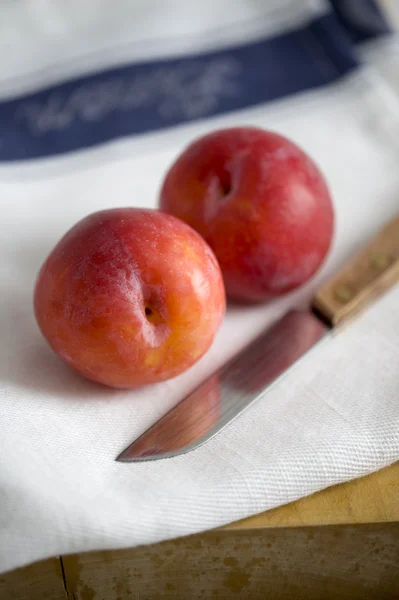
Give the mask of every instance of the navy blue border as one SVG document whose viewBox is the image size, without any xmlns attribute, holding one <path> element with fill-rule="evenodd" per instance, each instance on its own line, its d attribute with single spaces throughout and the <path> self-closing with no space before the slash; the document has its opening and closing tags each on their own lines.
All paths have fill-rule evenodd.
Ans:
<svg viewBox="0 0 399 600">
<path fill-rule="evenodd" d="M 351 40 L 355 44 L 362 43 L 383 35 L 390 34 L 392 31 L 378 3 L 374 0 L 330 0 L 330 3 L 337 16 L 339 22 L 346 30 Z"/>
<path fill-rule="evenodd" d="M 18 161 L 58 155 L 97 145 L 116 138 L 150 132 L 268 102 L 334 82 L 357 67 L 358 63 L 350 38 L 335 14 L 331 13 L 315 20 L 303 28 L 257 42 L 181 59 L 158 60 L 116 68 L 68 81 L 32 94 L 0 103 L 0 161 Z"/>
</svg>

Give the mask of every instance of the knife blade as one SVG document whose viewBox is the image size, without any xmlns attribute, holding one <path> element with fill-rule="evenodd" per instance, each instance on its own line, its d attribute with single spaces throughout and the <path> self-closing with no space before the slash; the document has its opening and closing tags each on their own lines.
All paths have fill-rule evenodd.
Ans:
<svg viewBox="0 0 399 600">
<path fill-rule="evenodd" d="M 115 460 L 121 462 L 133 462 L 174 457 L 197 448 L 220 432 L 255 402 L 263 398 L 269 389 L 304 357 L 337 332 L 386 291 L 399 281 L 399 214 L 386 224 L 368 244 L 351 258 L 336 275 L 315 292 L 308 310 L 291 310 L 272 326 L 262 333 L 227 363 L 209 377 L 125 449 Z"/>
</svg>

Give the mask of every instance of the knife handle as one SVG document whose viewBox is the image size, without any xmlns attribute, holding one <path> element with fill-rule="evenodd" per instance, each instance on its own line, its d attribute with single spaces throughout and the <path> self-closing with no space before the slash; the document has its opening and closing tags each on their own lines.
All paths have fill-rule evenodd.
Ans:
<svg viewBox="0 0 399 600">
<path fill-rule="evenodd" d="M 399 281 L 399 214 L 377 233 L 362 250 L 353 256 L 338 273 L 316 292 L 312 302 L 312 309 L 332 326 L 338 325 L 347 319 L 353 316 Z"/>
</svg>

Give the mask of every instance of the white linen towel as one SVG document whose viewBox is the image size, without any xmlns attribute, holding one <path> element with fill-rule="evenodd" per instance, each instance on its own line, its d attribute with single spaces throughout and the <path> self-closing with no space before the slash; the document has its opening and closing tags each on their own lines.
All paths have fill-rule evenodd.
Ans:
<svg viewBox="0 0 399 600">
<path fill-rule="evenodd" d="M 117 454 L 207 375 L 291 306 L 307 303 L 313 290 L 399 209 L 399 66 L 397 40 L 383 37 L 357 49 L 367 57 L 367 63 L 322 86 L 217 114 L 200 113 L 198 118 L 147 133 L 119 136 L 88 147 L 55 153 L 64 125 L 47 105 L 38 112 L 26 110 L 23 122 L 33 134 L 23 151 L 41 154 L 41 135 L 59 123 L 48 155 L 22 157 L 20 144 L 13 159 L 0 161 L 0 200 L 2 229 L 0 248 L 0 572 L 49 556 L 80 551 L 128 547 L 202 531 L 291 501 L 331 485 L 375 471 L 399 459 L 399 287 L 395 288 L 349 326 L 300 362 L 265 397 L 211 441 L 195 451 L 174 459 L 137 464 L 115 463 Z M 329 258 L 317 276 L 300 291 L 264 306 L 230 309 L 211 349 L 192 369 L 173 380 L 134 391 L 112 391 L 83 380 L 54 356 L 39 333 L 32 313 L 32 291 L 38 268 L 60 236 L 81 217 L 103 208 L 121 206 L 156 206 L 159 184 L 172 161 L 188 142 L 213 128 L 241 124 L 259 125 L 289 136 L 311 154 L 323 170 L 331 186 L 337 217 L 337 231 Z M 0 55 L 4 55 L 11 40 L 16 51 L 0 64 L 0 118 L 11 100 L 89 72 L 159 56 L 182 57 L 189 50 L 200 54 L 290 32 L 327 11 L 325 2 L 280 2 L 262 3 L 204 0 L 200 3 L 151 1 L 110 3 L 49 1 L 4 3 L 0 9 Z M 0 159 L 7 127 L 0 128 Z M 15 151 L 8 145 L 4 157 Z"/>
</svg>

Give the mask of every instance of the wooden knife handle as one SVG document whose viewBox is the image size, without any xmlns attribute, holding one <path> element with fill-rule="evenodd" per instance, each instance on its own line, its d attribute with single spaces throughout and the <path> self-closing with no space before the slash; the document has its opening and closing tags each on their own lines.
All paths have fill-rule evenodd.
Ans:
<svg viewBox="0 0 399 600">
<path fill-rule="evenodd" d="M 351 259 L 346 264 L 337 274 L 318 290 L 313 299 L 312 304 L 313 310 L 322 316 L 330 325 L 335 326 L 357 313 L 379 296 L 399 281 L 399 215 L 397 215 L 358 253 Z"/>
</svg>

